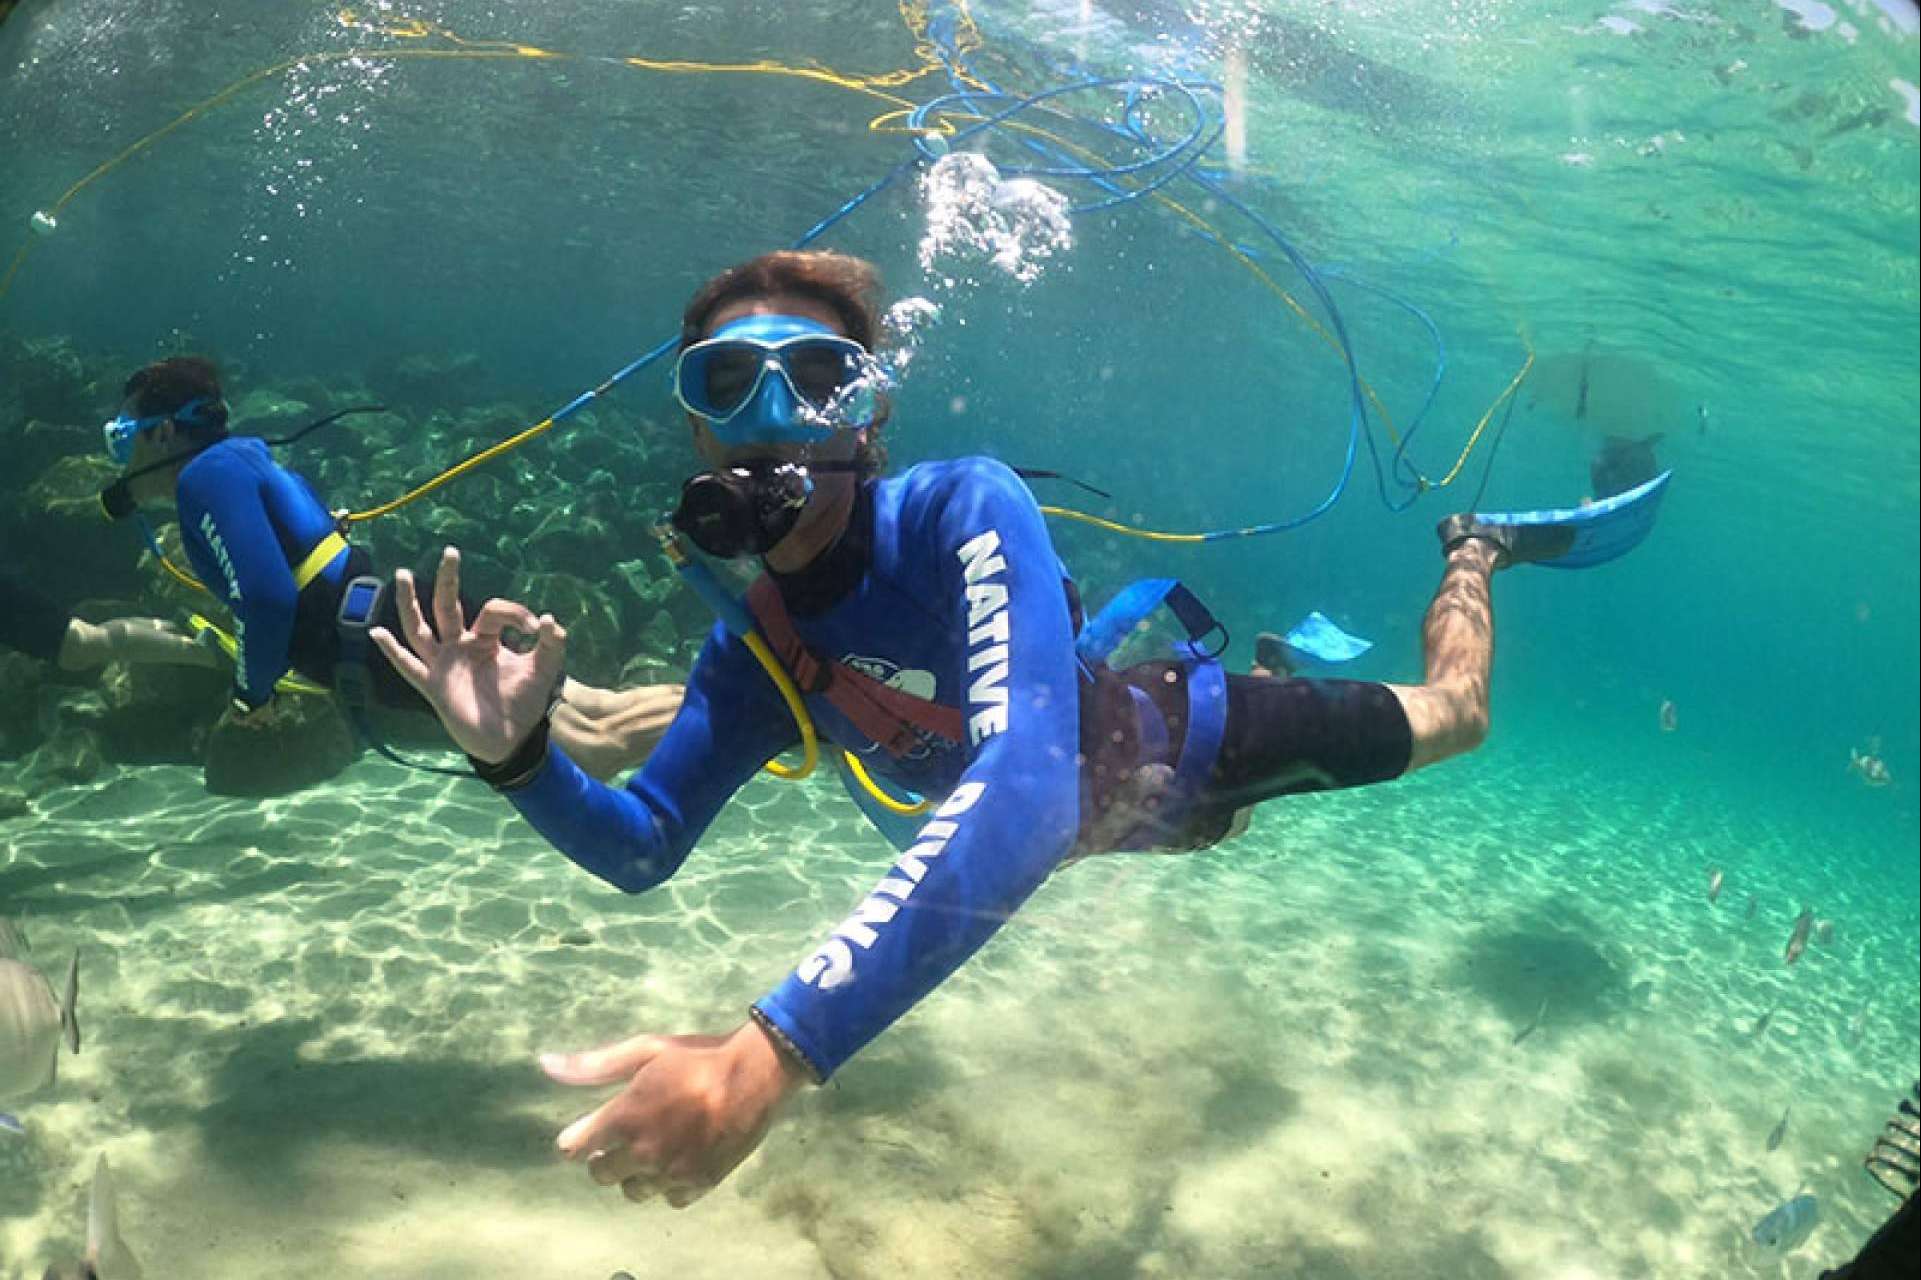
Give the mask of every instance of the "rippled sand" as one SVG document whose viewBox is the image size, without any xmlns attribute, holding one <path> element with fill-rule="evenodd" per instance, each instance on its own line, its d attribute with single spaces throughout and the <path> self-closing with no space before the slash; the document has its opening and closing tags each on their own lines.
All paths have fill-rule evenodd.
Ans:
<svg viewBox="0 0 1921 1280">
<path fill-rule="evenodd" d="M 668 887 L 629 899 L 574 869 L 482 788 L 363 761 L 326 789 L 263 804 L 208 798 L 190 770 L 147 768 L 41 798 L 35 814 L 0 825 L 0 909 L 24 914 L 41 964 L 82 947 L 84 1054 L 63 1061 L 57 1090 L 20 1108 L 31 1137 L 0 1141 L 0 1276 L 36 1276 L 54 1249 L 78 1244 L 94 1152 L 112 1155 L 125 1235 L 152 1277 L 547 1277 L 601 1280 L 618 1267 L 642 1277 L 1785 1277 L 1851 1250 L 1889 1206 L 1856 1165 L 1915 1067 L 1915 906 L 1837 871 L 1863 851 L 1819 848 L 1805 833 L 1714 807 L 1643 776 L 1606 781 L 1499 749 L 1386 789 L 1270 805 L 1244 840 L 1205 856 L 1098 858 L 1063 871 L 966 970 L 822 1089 L 806 1095 L 731 1182 L 689 1211 L 631 1207 L 552 1155 L 557 1130 L 609 1092 L 551 1086 L 532 1056 L 636 1032 L 724 1030 L 862 896 L 889 858 L 835 787 L 755 783 Z M 1793 1267 L 1755 1259 L 1742 1242 L 1753 1220 L 1804 1184 L 1822 1198 L 1823 1223 Z M 1840 922 L 1837 941 L 1784 970 L 1779 951 L 1804 897 Z M 1763 1140 L 1791 1096 L 1794 1120 L 1776 1153 Z M 1708 864 L 1730 871 L 1719 906 L 1704 899 Z M 1841 1034 L 1863 1002 L 1870 1010 L 1860 1045 Z"/>
</svg>

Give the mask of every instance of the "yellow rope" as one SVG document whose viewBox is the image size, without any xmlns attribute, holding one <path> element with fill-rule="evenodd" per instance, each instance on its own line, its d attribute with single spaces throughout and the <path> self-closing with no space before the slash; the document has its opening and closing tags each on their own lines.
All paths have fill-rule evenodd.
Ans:
<svg viewBox="0 0 1921 1280">
<path fill-rule="evenodd" d="M 933 807 L 931 800 L 923 798 L 914 802 L 908 802 L 897 799 L 874 781 L 859 758 L 854 753 L 843 750 L 842 755 L 845 766 L 866 792 L 887 811 L 902 816 L 918 816 L 927 812 Z"/>
<path fill-rule="evenodd" d="M 768 772 L 781 779 L 796 780 L 806 778 L 815 770 L 818 760 L 817 732 L 793 681 L 757 632 L 750 631 L 741 638 L 775 684 L 801 734 L 803 759 L 798 766 L 784 765 L 777 760 L 770 761 L 764 766 Z"/>
</svg>

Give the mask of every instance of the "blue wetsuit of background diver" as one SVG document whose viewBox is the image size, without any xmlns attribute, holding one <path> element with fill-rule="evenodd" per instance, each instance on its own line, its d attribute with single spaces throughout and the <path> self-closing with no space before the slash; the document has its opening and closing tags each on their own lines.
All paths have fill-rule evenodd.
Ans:
<svg viewBox="0 0 1921 1280">
<path fill-rule="evenodd" d="M 302 477 L 277 465 L 263 440 L 232 436 L 202 451 L 180 470 L 175 494 L 181 532 L 189 560 L 200 580 L 232 611 L 236 626 L 235 698 L 258 708 L 271 699 L 276 682 L 293 667 L 324 683 L 330 679 L 338 646 L 333 611 L 355 555 L 342 540 L 313 581 L 297 585 L 294 570 L 335 531 L 335 521 Z"/>
<path fill-rule="evenodd" d="M 871 773 L 940 802 L 931 818 L 864 903 L 754 1009 L 786 1036 L 822 1080 L 960 966 L 1059 864 L 1100 802 L 1109 760 L 1126 764 L 1139 739 L 1126 690 L 1097 697 L 1074 651 L 1077 605 L 1032 495 L 1007 466 L 979 458 L 923 464 L 900 476 L 865 484 L 842 542 L 797 575 L 772 575 L 796 630 L 810 650 L 962 712 L 963 742 L 924 739 L 922 748 L 891 757 L 820 695 L 806 703 L 822 736 L 860 755 Z M 596 782 L 554 746 L 530 781 L 506 793 L 522 815 L 569 858 L 624 891 L 645 891 L 672 876 L 725 801 L 771 758 L 798 741 L 798 730 L 774 685 L 742 642 L 717 624 L 693 666 L 681 711 L 643 768 L 622 789 Z M 1404 770 L 1411 743 L 1404 714 L 1385 686 L 1337 681 L 1259 681 L 1232 676 L 1223 760 L 1238 759 L 1273 780 L 1257 795 L 1237 779 L 1236 804 L 1278 793 L 1381 780 Z M 1291 723 L 1313 743 L 1256 741 L 1246 726 L 1263 720 Z M 1144 682 L 1155 700 L 1179 694 L 1171 669 Z M 1256 707 L 1247 699 L 1262 689 L 1290 702 Z M 1163 708 L 1179 740 L 1177 699 Z"/>
</svg>

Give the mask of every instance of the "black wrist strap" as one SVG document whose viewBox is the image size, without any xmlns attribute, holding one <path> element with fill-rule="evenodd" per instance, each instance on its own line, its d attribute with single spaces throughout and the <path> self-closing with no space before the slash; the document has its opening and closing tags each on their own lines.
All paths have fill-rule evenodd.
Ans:
<svg viewBox="0 0 1921 1280">
<path fill-rule="evenodd" d="M 504 759 L 496 763 L 490 763 L 469 755 L 468 759 L 476 777 L 499 791 L 512 791 L 527 786 L 546 763 L 548 753 L 550 718 L 544 715 L 526 738 Z"/>
</svg>

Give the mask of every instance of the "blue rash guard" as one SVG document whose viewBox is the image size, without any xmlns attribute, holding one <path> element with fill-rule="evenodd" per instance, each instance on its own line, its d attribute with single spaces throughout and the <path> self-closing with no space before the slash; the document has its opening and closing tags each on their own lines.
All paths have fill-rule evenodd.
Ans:
<svg viewBox="0 0 1921 1280">
<path fill-rule="evenodd" d="M 264 705 L 272 696 L 276 682 L 289 671 L 299 593 L 292 568 L 334 530 L 334 520 L 303 478 L 276 465 L 266 444 L 255 437 L 231 437 L 203 451 L 184 466 L 177 479 L 176 502 L 185 549 L 196 574 L 234 613 L 238 646 L 235 696 L 253 707 Z M 348 551 L 343 547 L 321 575 L 335 586 L 345 572 Z"/>
<path fill-rule="evenodd" d="M 991 936 L 1070 850 L 1078 825 L 1080 687 L 1064 573 L 1032 495 L 1007 466 L 980 458 L 926 464 L 868 487 L 872 533 L 863 568 L 839 597 L 816 613 L 790 608 L 795 628 L 811 650 L 963 712 L 964 742 L 929 741 L 902 759 L 891 758 L 819 695 L 806 701 L 821 736 L 861 755 L 870 772 L 942 802 L 911 845 L 850 917 L 755 1007 L 795 1046 L 822 1081 L 944 979 Z M 555 747 L 529 784 L 508 793 L 522 815 L 569 858 L 627 892 L 643 892 L 672 876 L 726 800 L 772 757 L 799 740 L 796 726 L 767 675 L 741 641 L 716 625 L 694 665 L 680 712 L 644 767 L 621 789 L 596 782 Z"/>
</svg>

